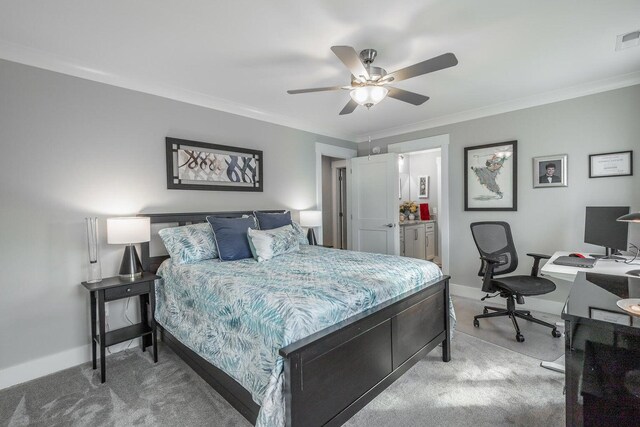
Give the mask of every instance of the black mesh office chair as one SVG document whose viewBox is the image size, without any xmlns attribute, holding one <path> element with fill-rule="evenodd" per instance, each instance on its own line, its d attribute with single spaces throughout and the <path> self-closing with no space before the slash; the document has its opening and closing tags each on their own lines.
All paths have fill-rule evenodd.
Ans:
<svg viewBox="0 0 640 427">
<path fill-rule="evenodd" d="M 507 308 L 485 306 L 482 314 L 474 317 L 474 326 L 479 327 L 479 318 L 507 316 L 511 318 L 516 331 L 516 339 L 519 343 L 524 341 L 524 337 L 520 332 L 516 317 L 551 328 L 553 337 L 560 337 L 561 334 L 554 325 L 535 318 L 526 310 L 517 310 L 515 303 L 524 304 L 524 296 L 542 295 L 553 291 L 557 288 L 552 281 L 537 276 L 541 259 L 550 259 L 548 255 L 530 253 L 526 255 L 533 257 L 534 261 L 530 276 L 511 276 L 496 278 L 494 277 L 515 271 L 518 265 L 518 259 L 509 224 L 505 222 L 492 221 L 471 223 L 471 230 L 474 240 L 480 254 L 481 266 L 478 276 L 484 277 L 482 291 L 488 293 L 482 300 L 493 297 L 489 293 L 499 292 L 500 297 L 506 298 Z"/>
</svg>

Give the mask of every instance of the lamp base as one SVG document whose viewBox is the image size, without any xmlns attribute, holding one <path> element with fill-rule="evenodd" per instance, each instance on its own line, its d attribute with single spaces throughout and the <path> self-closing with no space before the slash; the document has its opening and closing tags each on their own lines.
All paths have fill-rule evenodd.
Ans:
<svg viewBox="0 0 640 427">
<path fill-rule="evenodd" d="M 124 280 L 134 280 L 142 277 L 143 269 L 135 247 L 132 243 L 132 245 L 126 245 L 121 263 L 119 273 L 119 277 Z"/>
<path fill-rule="evenodd" d="M 317 242 L 314 230 L 311 226 L 308 230 L 307 234 L 307 238 L 310 245 L 317 245 Z"/>
</svg>

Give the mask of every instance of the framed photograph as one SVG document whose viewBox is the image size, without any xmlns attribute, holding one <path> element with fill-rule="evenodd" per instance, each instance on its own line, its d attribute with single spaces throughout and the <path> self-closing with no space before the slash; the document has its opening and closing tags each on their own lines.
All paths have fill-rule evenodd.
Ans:
<svg viewBox="0 0 640 427">
<path fill-rule="evenodd" d="M 615 152 L 589 155 L 589 178 L 613 177 L 620 176 L 633 176 L 633 168 L 632 151 L 622 151 L 620 152 Z"/>
<path fill-rule="evenodd" d="M 517 211 L 517 140 L 499 143 L 482 145 L 464 148 L 464 196 L 465 211 Z"/>
<path fill-rule="evenodd" d="M 533 158 L 533 188 L 560 187 L 568 187 L 568 155 L 563 154 L 561 155 L 557 155 L 537 157 Z"/>
<path fill-rule="evenodd" d="M 430 177 L 428 176 L 418 176 L 418 197 L 422 199 L 426 199 L 429 198 L 429 187 Z"/>
<path fill-rule="evenodd" d="M 223 191 L 240 191 L 263 192 L 263 155 L 262 151 L 167 137 L 166 145 L 167 189 Z"/>
</svg>

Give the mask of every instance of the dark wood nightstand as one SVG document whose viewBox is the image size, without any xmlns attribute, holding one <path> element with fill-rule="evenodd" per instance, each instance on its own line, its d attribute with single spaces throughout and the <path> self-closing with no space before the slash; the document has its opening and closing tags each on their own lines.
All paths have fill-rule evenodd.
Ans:
<svg viewBox="0 0 640 427">
<path fill-rule="evenodd" d="M 155 309 L 155 280 L 161 277 L 145 272 L 140 279 L 127 280 L 116 277 L 107 278 L 97 283 L 82 282 L 83 286 L 90 291 L 91 313 L 92 357 L 93 369 L 97 369 L 97 345 L 100 345 L 101 382 L 104 383 L 106 379 L 105 353 L 106 347 L 140 337 L 142 338 L 142 352 L 146 351 L 146 347 L 152 344 L 154 364 L 157 360 L 157 338 L 155 321 L 153 316 Z M 106 332 L 105 327 L 105 303 L 130 297 L 140 296 L 141 322 L 137 324 Z M 96 325 L 97 320 L 99 325 L 98 332 Z"/>
</svg>

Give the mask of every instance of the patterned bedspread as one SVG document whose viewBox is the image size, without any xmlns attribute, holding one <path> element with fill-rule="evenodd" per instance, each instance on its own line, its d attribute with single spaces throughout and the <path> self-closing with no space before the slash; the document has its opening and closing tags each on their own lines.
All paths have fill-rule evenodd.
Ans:
<svg viewBox="0 0 640 427">
<path fill-rule="evenodd" d="M 277 352 L 280 348 L 412 289 L 420 288 L 442 276 L 440 269 L 431 262 L 409 258 L 331 249 L 314 246 L 301 246 L 300 251 L 259 263 L 252 259 L 230 262 L 208 260 L 186 265 L 173 264 L 170 259 L 163 263 L 157 273 L 164 278 L 163 284 L 156 287 L 157 299 L 155 317 L 161 325 L 188 347 L 235 379 L 251 393 L 254 401 L 261 406 L 257 426 L 284 426 L 283 361 Z M 452 319 L 455 326 L 455 316 L 451 306 Z"/>
</svg>

